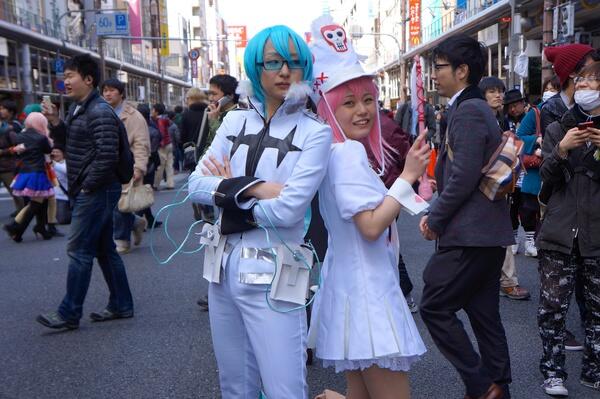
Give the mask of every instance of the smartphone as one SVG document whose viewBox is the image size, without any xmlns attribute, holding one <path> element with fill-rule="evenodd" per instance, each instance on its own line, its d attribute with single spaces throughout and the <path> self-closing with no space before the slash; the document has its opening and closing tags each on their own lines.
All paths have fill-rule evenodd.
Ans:
<svg viewBox="0 0 600 399">
<path fill-rule="evenodd" d="M 232 102 L 233 102 L 233 97 L 228 95 L 226 96 L 224 96 L 217 101 L 217 106 L 222 109 L 224 106 Z"/>
<path fill-rule="evenodd" d="M 579 123 L 577 126 L 579 130 L 586 130 L 587 128 L 594 127 L 594 123 L 593 121 L 589 121 L 587 122 Z"/>
</svg>

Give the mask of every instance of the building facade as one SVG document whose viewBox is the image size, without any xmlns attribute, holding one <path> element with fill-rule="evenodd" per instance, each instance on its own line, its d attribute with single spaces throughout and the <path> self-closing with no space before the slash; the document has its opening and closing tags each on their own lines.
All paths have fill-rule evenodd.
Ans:
<svg viewBox="0 0 600 399">
<path fill-rule="evenodd" d="M 18 0 L 5 0 L 0 3 L 0 97 L 12 97 L 21 105 L 40 101 L 43 95 L 51 96 L 55 102 L 64 104 L 62 81 L 62 66 L 65 60 L 77 54 L 89 53 L 104 64 L 104 78 L 117 77 L 127 83 L 127 99 L 136 102 L 162 102 L 170 106 L 182 103 L 185 89 L 192 86 L 184 59 L 180 61 L 178 68 L 170 68 L 168 61 L 164 68 L 160 53 L 156 48 L 158 41 L 141 39 L 156 34 L 150 12 L 153 0 Z M 138 38 L 104 38 L 100 41 L 96 33 L 96 13 L 109 13 L 114 9 L 127 10 L 129 17 L 130 34 L 125 36 L 135 36 Z M 187 61 L 187 52 L 184 48 L 179 51 L 184 54 Z"/>
<path fill-rule="evenodd" d="M 432 49 L 443 40 L 453 34 L 466 33 L 487 45 L 488 63 L 487 74 L 497 76 L 504 80 L 508 88 L 519 88 L 533 100 L 541 94 L 541 81 L 552 74 L 551 68 L 542 57 L 543 46 L 580 42 L 589 44 L 596 48 L 600 48 L 600 26 L 596 23 L 600 18 L 600 0 L 364 0 L 328 0 L 327 4 L 337 22 L 341 22 L 353 38 L 355 46 L 360 53 L 367 56 L 366 67 L 377 73 L 380 85 L 381 99 L 388 106 L 394 107 L 398 102 L 405 101 L 410 94 L 408 77 L 415 56 L 421 57 L 427 97 L 434 103 L 446 101 L 437 96 L 431 77 L 432 62 L 431 57 Z M 563 21 L 566 5 L 572 14 L 571 27 Z M 517 59 L 524 68 L 518 69 L 520 74 L 515 71 Z M 544 27 L 554 33 L 544 36 Z M 554 14 L 558 14 L 558 20 L 554 23 Z M 362 31 L 362 35 L 351 34 Z"/>
</svg>

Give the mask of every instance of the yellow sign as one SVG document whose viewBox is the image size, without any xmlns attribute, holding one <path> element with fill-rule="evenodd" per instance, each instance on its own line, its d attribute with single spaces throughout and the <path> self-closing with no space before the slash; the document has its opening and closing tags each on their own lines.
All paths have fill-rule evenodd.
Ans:
<svg viewBox="0 0 600 399">
<path fill-rule="evenodd" d="M 160 44 L 161 50 L 161 56 L 166 57 L 170 55 L 169 45 L 169 41 L 168 39 L 169 35 L 168 30 L 168 16 L 167 11 L 166 0 L 159 0 L 159 7 L 160 29 L 160 36 L 162 39 Z"/>
<path fill-rule="evenodd" d="M 161 56 L 165 57 L 170 55 L 169 44 L 168 36 L 169 38 L 168 29 L 168 24 L 162 24 L 161 22 L 160 29 L 160 34 L 162 38 L 161 43 Z"/>
</svg>

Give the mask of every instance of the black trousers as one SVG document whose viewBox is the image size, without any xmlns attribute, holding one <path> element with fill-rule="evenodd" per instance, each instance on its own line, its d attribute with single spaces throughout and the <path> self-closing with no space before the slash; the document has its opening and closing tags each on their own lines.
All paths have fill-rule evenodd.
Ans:
<svg viewBox="0 0 600 399">
<path fill-rule="evenodd" d="M 520 224 L 523 226 L 524 231 L 529 232 L 536 232 L 539 222 L 539 204 L 537 196 L 530 194 L 521 192 L 520 188 L 515 188 L 515 191 L 509 195 L 510 207 L 510 213 L 513 230 L 517 230 Z"/>
<path fill-rule="evenodd" d="M 425 284 L 420 308 L 421 316 L 438 348 L 458 371 L 466 387 L 466 393 L 472 397 L 478 397 L 484 394 L 493 382 L 503 387 L 505 392 L 504 398 L 510 398 L 508 385 L 511 381 L 510 361 L 507 342 L 499 311 L 499 281 L 506 250 L 501 247 L 453 247 L 451 248 L 439 248 L 431 258 L 423 274 Z M 480 354 L 476 352 L 462 324 L 455 313 L 463 309 L 467 314 L 477 340 Z"/>
</svg>

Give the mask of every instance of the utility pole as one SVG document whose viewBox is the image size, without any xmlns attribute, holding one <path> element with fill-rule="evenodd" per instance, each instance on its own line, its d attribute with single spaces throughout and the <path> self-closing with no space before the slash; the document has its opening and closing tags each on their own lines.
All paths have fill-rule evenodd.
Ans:
<svg viewBox="0 0 600 399">
<path fill-rule="evenodd" d="M 399 54 L 400 73 L 399 80 L 399 94 L 401 103 L 406 103 L 406 89 L 405 85 L 406 79 L 406 62 L 403 58 L 403 56 L 406 52 L 406 20 L 407 22 L 406 13 L 406 4 L 407 0 L 400 0 L 400 16 L 401 20 L 400 49 L 401 55 Z"/>
<path fill-rule="evenodd" d="M 100 55 L 100 82 L 103 82 L 105 79 L 105 62 L 104 45 L 104 41 L 102 35 L 98 35 L 97 28 L 95 26 L 96 31 L 96 35 L 98 48 L 98 52 Z M 102 6 L 101 4 L 101 0 L 94 0 L 94 7 L 100 11 Z"/>
<path fill-rule="evenodd" d="M 553 43 L 553 12 L 555 4 L 555 0 L 544 0 L 543 21 L 543 49 L 552 45 Z M 542 56 L 542 82 L 549 78 L 553 75 L 552 67 L 550 63 Z"/>
</svg>

